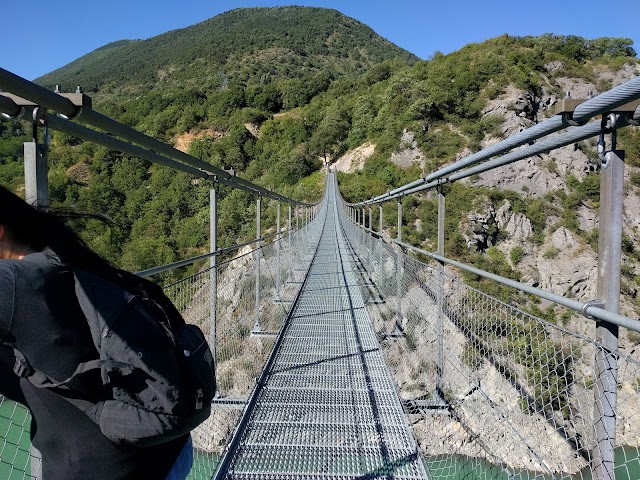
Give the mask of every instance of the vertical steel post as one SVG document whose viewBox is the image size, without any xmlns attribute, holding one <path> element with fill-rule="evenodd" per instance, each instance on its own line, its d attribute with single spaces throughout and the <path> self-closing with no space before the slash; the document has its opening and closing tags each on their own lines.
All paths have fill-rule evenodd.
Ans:
<svg viewBox="0 0 640 480">
<path fill-rule="evenodd" d="M 277 201 L 277 230 L 276 243 L 277 241 L 276 250 L 276 292 L 275 296 L 278 301 L 280 299 L 281 279 L 281 260 L 280 262 L 281 256 L 281 206 L 280 201 Z"/>
<path fill-rule="evenodd" d="M 300 242 L 301 240 L 299 230 L 299 208 L 300 207 L 296 206 L 295 211 L 296 230 L 295 245 L 295 251 L 296 259 L 299 259 L 300 251 Z"/>
<path fill-rule="evenodd" d="M 290 203 L 288 206 L 288 256 L 287 254 L 288 262 L 288 275 L 289 281 L 293 281 L 293 256 L 291 240 L 292 236 L 292 206 Z"/>
<path fill-rule="evenodd" d="M 24 163 L 25 185 L 25 198 L 26 202 L 34 206 L 41 207 L 49 207 L 48 177 L 47 151 L 49 140 L 48 128 L 45 124 L 43 144 L 38 143 L 38 123 L 41 121 L 37 118 L 32 125 L 32 142 L 24 142 Z"/>
<path fill-rule="evenodd" d="M 444 318 L 444 263 L 439 262 L 438 271 L 438 285 L 437 296 L 438 311 L 436 328 L 437 330 L 437 353 L 436 376 L 436 386 L 435 399 L 441 402 L 444 400 L 444 387 L 443 383 L 444 373 L 444 330 L 443 326 Z M 445 197 L 440 186 L 438 188 L 438 203 L 437 238 L 437 249 L 439 256 L 444 256 L 444 236 L 445 214 Z"/>
<path fill-rule="evenodd" d="M 46 112 L 44 118 L 45 124 L 44 137 L 42 145 L 38 143 L 38 128 L 39 118 L 35 118 L 32 127 L 32 142 L 24 142 L 24 148 L 25 199 L 27 203 L 37 207 L 49 207 L 47 151 L 49 140 L 48 129 L 46 125 Z M 31 473 L 34 479 L 42 479 L 42 468 L 41 453 L 32 445 L 30 446 L 31 466 Z"/>
<path fill-rule="evenodd" d="M 370 206 L 368 207 L 369 219 L 369 254 L 370 258 L 372 256 L 373 244 L 373 236 L 372 211 L 372 207 Z"/>
<path fill-rule="evenodd" d="M 210 259 L 210 331 L 209 342 L 215 363 L 217 361 L 216 336 L 217 310 L 217 255 L 213 255 Z M 218 224 L 217 195 L 218 183 L 214 182 L 213 187 L 210 191 L 210 252 L 213 253 L 218 250 L 217 237 Z"/>
<path fill-rule="evenodd" d="M 397 214 L 397 240 L 401 242 L 402 240 L 402 203 L 400 197 L 397 202 L 397 209 L 398 207 Z"/>
<path fill-rule="evenodd" d="M 256 206 L 256 242 L 254 260 L 256 264 L 255 267 L 255 310 L 254 314 L 255 320 L 253 332 L 260 332 L 261 328 L 259 320 L 260 302 L 260 274 L 261 240 L 260 242 L 261 234 L 261 196 L 259 195 L 257 199 Z"/>
<path fill-rule="evenodd" d="M 383 210 L 382 203 L 380 203 L 379 206 L 379 232 L 381 237 L 382 237 L 383 231 Z"/>
<path fill-rule="evenodd" d="M 401 266 L 402 258 L 402 249 L 398 244 L 396 267 L 396 284 L 397 306 L 397 325 L 402 326 L 402 304 L 401 300 L 402 296 L 402 264 Z M 402 202 L 400 197 L 397 201 L 397 238 L 398 242 L 402 242 Z"/>
<path fill-rule="evenodd" d="M 598 299 L 604 302 L 604 309 L 619 314 L 621 253 L 623 209 L 624 167 L 624 151 L 614 151 L 606 153 L 607 164 L 601 169 L 600 192 L 600 213 L 599 226 L 597 291 Z M 618 341 L 618 326 L 598 320 L 596 324 L 596 340 L 600 346 L 596 351 L 595 362 L 595 373 L 596 381 L 595 390 L 594 423 L 596 435 L 596 444 L 592 452 L 594 479 L 603 480 L 615 480 L 616 413 L 618 364 L 617 363 Z"/>
</svg>

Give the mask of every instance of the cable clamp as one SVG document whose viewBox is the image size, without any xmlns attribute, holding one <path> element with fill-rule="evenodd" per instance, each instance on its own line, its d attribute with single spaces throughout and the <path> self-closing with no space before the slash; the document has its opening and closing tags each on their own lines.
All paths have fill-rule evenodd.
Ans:
<svg viewBox="0 0 640 480">
<path fill-rule="evenodd" d="M 25 112 L 25 107 L 20 107 L 20 109 L 17 114 L 12 115 L 4 112 L 0 112 L 0 114 L 4 119 L 11 120 L 21 120 Z"/>
<path fill-rule="evenodd" d="M 595 299 L 586 303 L 582 306 L 581 311 L 582 315 L 589 319 L 594 319 L 594 317 L 593 316 L 588 314 L 587 312 L 588 308 L 593 307 L 595 307 L 603 309 L 605 308 L 605 303 L 603 300 L 599 299 Z"/>
<path fill-rule="evenodd" d="M 633 126 L 640 126 L 640 115 L 638 116 L 639 118 L 638 119 L 634 118 L 636 116 L 632 113 L 628 113 L 626 115 L 627 117 L 627 121 L 628 125 Z"/>
<path fill-rule="evenodd" d="M 61 113 L 57 113 L 59 114 L 57 115 L 66 120 L 75 120 L 80 118 L 82 114 L 83 110 L 83 108 L 81 107 L 77 107 L 75 111 L 72 115 L 65 115 Z"/>
<path fill-rule="evenodd" d="M 584 120 L 580 122 L 577 121 L 573 119 L 573 112 L 563 112 L 562 115 L 561 113 L 562 117 L 563 124 L 576 127 L 585 125 L 588 121 L 589 120 Z"/>
</svg>

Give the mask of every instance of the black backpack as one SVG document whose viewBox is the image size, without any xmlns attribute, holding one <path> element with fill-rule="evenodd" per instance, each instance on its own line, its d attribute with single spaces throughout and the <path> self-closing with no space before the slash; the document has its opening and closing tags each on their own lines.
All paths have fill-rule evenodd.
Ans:
<svg viewBox="0 0 640 480">
<path fill-rule="evenodd" d="M 16 351 L 16 373 L 28 377 L 33 384 L 41 388 L 68 389 L 72 391 L 84 374 L 99 369 L 105 391 L 105 398 L 87 412 L 98 425 L 105 436 L 115 443 L 139 446 L 152 446 L 172 440 L 188 433 L 208 418 L 216 388 L 214 359 L 201 328 L 185 322 L 175 307 L 158 286 L 143 279 L 145 289 L 124 288 L 117 284 L 86 271 L 74 270 L 76 296 L 80 306 L 87 319 L 95 346 L 99 353 L 99 359 L 79 364 L 72 376 L 62 381 L 57 381 L 30 367 L 23 355 Z"/>
</svg>

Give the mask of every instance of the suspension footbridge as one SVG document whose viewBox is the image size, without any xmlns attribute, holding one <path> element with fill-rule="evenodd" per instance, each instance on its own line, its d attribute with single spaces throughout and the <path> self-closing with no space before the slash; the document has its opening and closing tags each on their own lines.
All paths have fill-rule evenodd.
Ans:
<svg viewBox="0 0 640 480">
<path fill-rule="evenodd" d="M 361 281 L 338 215 L 335 176 L 330 174 L 324 201 L 315 221 L 319 239 L 311 264 L 274 352 L 237 433 L 237 440 L 228 452 L 219 473 L 227 478 L 386 478 L 427 478 L 414 440 L 388 370 L 360 289 Z"/>
<path fill-rule="evenodd" d="M 616 129 L 637 127 L 640 119 L 640 79 L 635 79 L 593 98 L 573 103 L 546 121 L 415 181 L 355 205 L 343 201 L 335 174 L 327 169 L 325 195 L 319 204 L 303 203 L 274 192 L 199 160 L 93 111 L 85 95 L 56 94 L 0 69 L 0 112 L 10 120 L 29 120 L 34 126 L 34 142 L 25 145 L 26 199 L 38 205 L 47 205 L 46 150 L 40 147 L 38 130 L 50 128 L 211 181 L 210 253 L 139 273 L 145 277 L 200 261 L 199 272 L 164 288 L 186 319 L 207 331 L 216 357 L 218 392 L 211 417 L 193 432 L 195 460 L 190 479 L 471 479 L 640 479 L 640 354 L 634 346 L 640 327 L 638 320 L 619 314 L 625 153 L 616 148 Z M 597 299 L 587 302 L 549 292 L 448 258 L 444 247 L 446 204 L 444 185 L 594 137 L 600 138 L 600 208 Z M 14 403 L 0 397 L 0 479 L 40 478 L 39 453 L 29 443 L 29 413 Z M 256 238 L 222 250 L 217 243 L 217 194 L 221 185 L 244 190 L 256 196 Z M 428 192 L 437 200 L 437 249 L 431 252 L 406 242 L 402 235 L 407 226 L 402 198 Z M 462 271 L 513 290 L 511 300 L 498 299 L 463 282 Z M 533 298 L 567 312 L 565 324 L 544 319 L 527 307 Z M 277 212 L 275 225 L 263 226 L 261 214 L 267 201 Z M 397 215 L 397 225 L 384 225 L 383 208 Z M 286 221 L 281 219 L 281 205 L 289 206 Z"/>
</svg>

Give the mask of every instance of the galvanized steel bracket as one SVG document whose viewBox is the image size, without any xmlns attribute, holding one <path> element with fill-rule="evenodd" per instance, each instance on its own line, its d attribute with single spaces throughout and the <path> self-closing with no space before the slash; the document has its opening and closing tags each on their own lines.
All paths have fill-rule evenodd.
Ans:
<svg viewBox="0 0 640 480">
<path fill-rule="evenodd" d="M 593 307 L 595 307 L 603 309 L 605 308 L 605 303 L 603 300 L 599 299 L 595 299 L 586 303 L 582 306 L 581 311 L 582 315 L 589 319 L 594 319 L 596 318 L 592 316 L 587 313 L 588 308 Z"/>
</svg>

